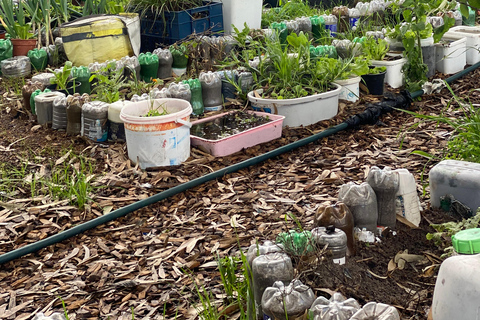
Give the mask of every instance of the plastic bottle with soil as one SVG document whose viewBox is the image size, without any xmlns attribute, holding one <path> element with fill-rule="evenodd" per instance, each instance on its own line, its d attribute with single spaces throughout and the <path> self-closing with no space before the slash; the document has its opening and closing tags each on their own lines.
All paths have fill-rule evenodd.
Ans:
<svg viewBox="0 0 480 320">
<path fill-rule="evenodd" d="M 62 95 L 55 98 L 53 102 L 53 108 L 52 125 L 52 129 L 61 130 L 65 130 L 67 126 L 66 102 L 66 97 L 62 92 Z"/>
<path fill-rule="evenodd" d="M 110 141 L 126 141 L 125 130 L 123 121 L 120 118 L 120 114 L 123 107 L 131 103 L 130 101 L 123 100 L 119 100 L 115 102 L 108 105 L 108 134 L 107 139 Z"/>
<path fill-rule="evenodd" d="M 271 22 L 270 28 L 274 30 L 278 33 L 279 39 L 281 44 L 286 44 L 287 42 L 288 31 L 287 26 L 285 22 L 273 22 L 272 24 Z"/>
<path fill-rule="evenodd" d="M 43 93 L 35 96 L 35 106 L 37 117 L 37 122 L 41 125 L 46 124 L 51 125 L 53 120 L 53 101 L 58 97 L 65 97 L 64 93 L 59 92 L 55 91 L 53 92 Z"/>
<path fill-rule="evenodd" d="M 359 10 L 355 8 L 350 8 L 352 9 L 348 9 L 349 23 L 350 27 L 354 32 L 357 28 L 359 23 L 360 14 L 360 12 Z"/>
<path fill-rule="evenodd" d="M 344 231 L 347 236 L 347 256 L 351 256 L 355 254 L 354 222 L 353 215 L 345 204 L 341 202 L 338 202 L 332 205 L 321 205 L 318 209 L 314 219 L 314 226 L 319 227 L 326 227 L 332 225 Z"/>
<path fill-rule="evenodd" d="M 170 50 L 166 49 L 157 48 L 152 52 L 157 55 L 159 60 L 159 64 L 157 74 L 157 78 L 162 79 L 164 79 L 172 77 L 172 72 L 173 58 L 172 54 Z"/>
<path fill-rule="evenodd" d="M 417 192 L 417 187 L 414 176 L 406 169 L 398 169 L 393 171 L 398 175 L 398 189 L 396 193 L 396 214 L 402 216 L 412 223 L 418 227 L 420 223 L 421 219 L 420 211 L 421 207 L 420 201 Z"/>
<path fill-rule="evenodd" d="M 186 71 L 188 63 L 188 58 L 187 47 L 182 45 L 178 46 L 170 46 L 169 50 L 171 51 L 173 58 L 172 70 L 175 75 L 179 76 L 183 75 Z"/>
<path fill-rule="evenodd" d="M 350 320 L 400 320 L 400 316 L 396 308 L 392 306 L 386 304 L 374 302 L 370 302 L 366 304 L 351 317 Z"/>
<path fill-rule="evenodd" d="M 30 98 L 33 92 L 37 90 L 43 90 L 44 86 L 40 83 L 39 82 L 27 81 L 27 82 L 22 88 L 23 105 L 26 110 L 33 113 L 30 103 Z"/>
<path fill-rule="evenodd" d="M 323 15 L 323 17 L 325 21 L 325 27 L 329 33 L 332 37 L 336 37 L 337 29 L 337 17 L 333 15 Z"/>
<path fill-rule="evenodd" d="M 1 39 L 0 42 L 0 61 L 14 57 L 13 56 L 13 46 L 10 40 L 11 39 Z M 1 71 L 0 74 L 1 76 Z"/>
<path fill-rule="evenodd" d="M 374 165 L 370 170 L 368 175 L 366 181 L 374 190 L 377 198 L 378 212 L 378 216 L 377 225 L 390 228 L 395 230 L 396 224 L 396 194 L 399 186 L 398 175 L 388 167 L 384 167 L 382 170 Z"/>
<path fill-rule="evenodd" d="M 255 258 L 252 263 L 253 287 L 255 302 L 256 319 L 260 320 L 264 319 L 264 314 L 262 308 L 262 297 L 265 289 L 272 286 L 277 281 L 281 281 L 285 284 L 288 284 L 293 278 L 294 272 L 291 260 L 287 254 L 275 252 L 272 253 L 261 255 Z"/>
<path fill-rule="evenodd" d="M 93 102 L 84 103 L 82 107 L 82 128 L 81 135 L 89 138 L 94 141 L 98 142 L 102 142 L 107 140 L 108 130 L 107 131 L 108 111 L 108 104 L 104 102 L 100 101 L 91 101 Z"/>
<path fill-rule="evenodd" d="M 359 185 L 353 182 L 350 182 L 341 186 L 339 191 L 338 200 L 347 205 L 354 218 L 354 226 L 362 230 L 363 228 L 375 234 L 377 230 L 378 211 L 376 194 L 370 185 L 365 182 Z"/>
<path fill-rule="evenodd" d="M 157 55 L 149 52 L 145 53 L 140 53 L 139 57 L 138 58 L 141 68 L 140 72 L 141 78 L 144 81 L 148 83 L 153 82 L 151 81 L 157 77 L 157 75 L 159 64 L 159 60 Z"/>
<path fill-rule="evenodd" d="M 304 231 L 298 232 L 294 230 L 289 231 L 280 233 L 276 238 L 276 242 L 282 245 L 287 253 L 294 256 L 304 256 L 314 251 L 314 243 L 312 237 L 311 231 Z"/>
<path fill-rule="evenodd" d="M 327 244 L 327 250 L 332 253 L 333 262 L 337 264 L 343 265 L 346 261 L 347 243 L 347 236 L 343 230 L 337 229 L 333 226 L 329 226 L 327 227 L 320 227 L 314 228 L 311 232 L 313 240 L 318 249 L 323 249 Z"/>
<path fill-rule="evenodd" d="M 312 23 L 310 19 L 310 18 L 303 16 L 304 17 L 299 17 L 295 19 L 297 22 L 299 27 L 299 31 L 303 31 L 305 35 L 311 35 L 312 33 Z"/>
<path fill-rule="evenodd" d="M 300 31 L 300 30 L 299 26 L 298 21 L 294 20 L 289 20 L 291 21 L 286 21 L 286 23 L 287 29 L 289 34 L 294 33 L 298 35 Z"/>
<path fill-rule="evenodd" d="M 126 56 L 121 59 L 125 67 L 124 70 L 124 74 L 126 78 L 130 78 L 133 79 L 134 77 L 138 80 L 140 80 L 140 73 L 141 67 L 139 63 L 138 59 L 136 56 L 128 57 L 130 56 Z"/>
<path fill-rule="evenodd" d="M 38 89 L 31 94 L 30 99 L 30 104 L 31 110 L 33 115 L 36 115 L 35 98 L 37 96 L 41 94 L 51 92 L 51 90 L 49 89 L 44 89 L 43 91 Z"/>
<path fill-rule="evenodd" d="M 253 85 L 253 81 L 254 82 L 252 73 L 248 71 L 239 71 L 238 76 L 238 83 L 243 93 L 248 93 L 251 89 Z"/>
<path fill-rule="evenodd" d="M 37 74 L 32 77 L 32 82 L 36 82 L 40 83 L 45 87 L 49 86 L 51 84 L 50 80 L 56 76 L 52 73 L 48 72 L 46 73 L 41 73 Z"/>
<path fill-rule="evenodd" d="M 0 61 L 1 71 L 3 76 L 8 78 L 23 77 L 30 75 L 31 71 L 31 66 L 30 59 L 25 56 L 17 56 Z"/>
<path fill-rule="evenodd" d="M 187 84 L 181 83 L 175 83 L 173 82 L 169 84 L 168 90 L 172 98 L 182 99 L 187 101 L 190 102 L 191 100 L 191 93 L 190 88 Z"/>
<path fill-rule="evenodd" d="M 185 80 L 182 82 L 188 84 L 191 92 L 191 103 L 193 111 L 193 114 L 197 116 L 203 114 L 204 112 L 204 107 L 202 93 L 202 86 L 199 79 L 188 79 L 190 80 Z"/>
<path fill-rule="evenodd" d="M 165 87 L 160 90 L 157 88 L 155 88 L 151 91 L 150 91 L 149 95 L 151 99 L 170 98 L 171 98 L 171 95 L 169 91 L 168 92 L 168 88 Z"/>
<path fill-rule="evenodd" d="M 222 83 L 222 94 L 223 102 L 226 103 L 228 102 L 228 99 L 235 99 L 237 90 L 235 86 L 230 81 L 235 82 L 233 83 L 238 83 L 238 76 L 236 71 L 234 70 L 223 70 L 221 71 L 217 71 L 221 79 Z"/>
<path fill-rule="evenodd" d="M 199 79 L 201 84 L 204 109 L 206 111 L 220 111 L 223 107 L 221 89 L 222 91 L 222 82 L 220 76 L 216 73 L 209 71 L 207 72 L 200 72 Z"/>
<path fill-rule="evenodd" d="M 67 126 L 66 133 L 69 135 L 76 135 L 81 134 L 82 122 L 82 107 L 84 103 L 88 98 L 84 96 L 80 96 L 79 94 L 76 94 L 67 96 L 67 105 L 66 109 L 67 113 Z"/>
<path fill-rule="evenodd" d="M 45 69 L 47 65 L 48 61 L 48 55 L 45 49 L 40 49 L 34 48 L 36 49 L 29 50 L 27 54 L 27 55 L 30 60 L 31 64 L 35 71 L 39 72 Z"/>
<path fill-rule="evenodd" d="M 310 312 L 313 316 L 313 320 L 349 320 L 361 307 L 359 303 L 353 298 L 346 299 L 342 294 L 336 292 L 328 299 L 322 296 L 318 297 L 313 303 L 310 308 Z"/>
<path fill-rule="evenodd" d="M 90 79 L 91 73 L 89 69 L 87 67 L 83 66 L 77 67 L 73 66 L 71 72 L 73 78 L 81 83 L 80 87 L 78 89 L 79 93 L 82 94 L 86 93 L 89 94 L 91 93 Z"/>
<path fill-rule="evenodd" d="M 298 280 L 293 280 L 286 287 L 282 281 L 276 281 L 272 287 L 268 287 L 266 288 L 262 297 L 262 311 L 272 319 L 281 320 L 287 320 L 304 319 L 307 311 L 315 300 L 315 296 L 312 289 Z"/>
<path fill-rule="evenodd" d="M 314 40 L 318 40 L 322 38 L 324 34 L 325 26 L 325 21 L 323 17 L 321 16 L 312 16 L 310 18 L 312 26 L 312 35 Z"/>
</svg>

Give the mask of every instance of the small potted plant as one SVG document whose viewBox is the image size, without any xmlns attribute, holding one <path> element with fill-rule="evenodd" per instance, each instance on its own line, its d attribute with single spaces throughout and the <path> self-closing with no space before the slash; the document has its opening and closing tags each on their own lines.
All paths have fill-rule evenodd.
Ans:
<svg viewBox="0 0 480 320">
<path fill-rule="evenodd" d="M 382 66 L 383 67 L 375 67 L 371 66 L 367 74 L 362 75 L 362 79 L 365 84 L 369 94 L 376 95 L 383 95 L 384 91 L 384 82 L 386 71 L 386 67 Z"/>
<path fill-rule="evenodd" d="M 13 48 L 13 56 L 27 56 L 28 51 L 35 48 L 37 41 L 35 38 L 34 25 L 32 22 L 26 22 L 26 5 L 23 1 L 19 1 L 17 5 L 14 4 L 12 0 L 0 0 L 0 22 L 6 31 L 10 35 Z"/>
<path fill-rule="evenodd" d="M 51 85 L 47 87 L 49 89 L 53 91 L 59 91 L 65 93 L 65 95 L 73 94 L 79 92 L 79 88 L 82 84 L 71 77 L 72 66 L 73 68 L 72 62 L 67 61 L 63 67 L 63 68 L 55 70 L 47 69 L 47 71 L 51 72 L 55 75 L 50 80 Z"/>
<path fill-rule="evenodd" d="M 383 39 L 376 39 L 372 37 L 367 37 L 362 43 L 362 49 L 364 57 L 370 61 L 370 65 L 377 67 L 386 67 L 385 82 L 393 88 L 400 88 L 404 83 L 404 75 L 402 72 L 402 68 L 408 59 L 402 57 L 400 54 L 395 54 L 389 53 L 389 43 Z"/>
</svg>

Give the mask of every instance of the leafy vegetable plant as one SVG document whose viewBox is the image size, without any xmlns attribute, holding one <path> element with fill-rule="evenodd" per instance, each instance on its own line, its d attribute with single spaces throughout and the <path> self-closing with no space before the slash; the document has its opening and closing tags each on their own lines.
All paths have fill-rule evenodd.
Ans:
<svg viewBox="0 0 480 320">
<path fill-rule="evenodd" d="M 67 61 L 61 70 L 56 72 L 55 71 L 51 69 L 47 69 L 48 71 L 53 73 L 54 77 L 50 80 L 51 84 L 55 84 L 57 85 L 57 89 L 62 90 L 67 90 L 67 85 L 69 81 L 69 77 L 73 66 L 72 62 L 68 61 Z"/>
</svg>

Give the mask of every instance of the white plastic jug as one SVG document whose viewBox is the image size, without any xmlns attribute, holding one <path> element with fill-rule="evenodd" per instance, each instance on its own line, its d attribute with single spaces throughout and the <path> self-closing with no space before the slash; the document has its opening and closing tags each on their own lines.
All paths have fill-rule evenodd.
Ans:
<svg viewBox="0 0 480 320">
<path fill-rule="evenodd" d="M 412 223 L 418 227 L 420 223 L 421 219 L 420 210 L 421 212 L 421 207 L 417 191 L 415 179 L 412 173 L 411 173 L 406 169 L 397 169 L 393 171 L 398 175 L 399 186 L 396 195 L 396 214 L 402 216 Z"/>
</svg>

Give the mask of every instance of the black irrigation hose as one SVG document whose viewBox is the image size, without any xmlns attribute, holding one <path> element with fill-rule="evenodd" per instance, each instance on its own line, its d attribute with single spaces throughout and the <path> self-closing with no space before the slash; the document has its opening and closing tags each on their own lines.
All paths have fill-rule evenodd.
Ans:
<svg viewBox="0 0 480 320">
<path fill-rule="evenodd" d="M 375 123 L 381 114 L 389 112 L 395 107 L 401 108 L 409 105 L 412 100 L 424 94 L 422 89 L 411 94 L 406 91 L 401 93 L 401 95 L 386 95 L 384 100 L 374 105 L 369 104 L 364 112 L 352 117 L 340 124 L 308 137 L 289 144 L 255 157 L 216 171 L 161 192 L 146 199 L 144 199 L 111 212 L 102 216 L 86 222 L 39 241 L 11 251 L 0 256 L 0 264 L 6 263 L 28 254 L 36 252 L 42 249 L 72 237 L 103 224 L 124 216 L 134 211 L 155 203 L 215 179 L 220 178 L 225 175 L 260 163 L 267 160 L 331 135 L 350 128 L 356 127 L 363 124 Z M 446 79 L 446 83 L 450 83 L 470 72 L 480 67 L 480 62 Z"/>
</svg>

